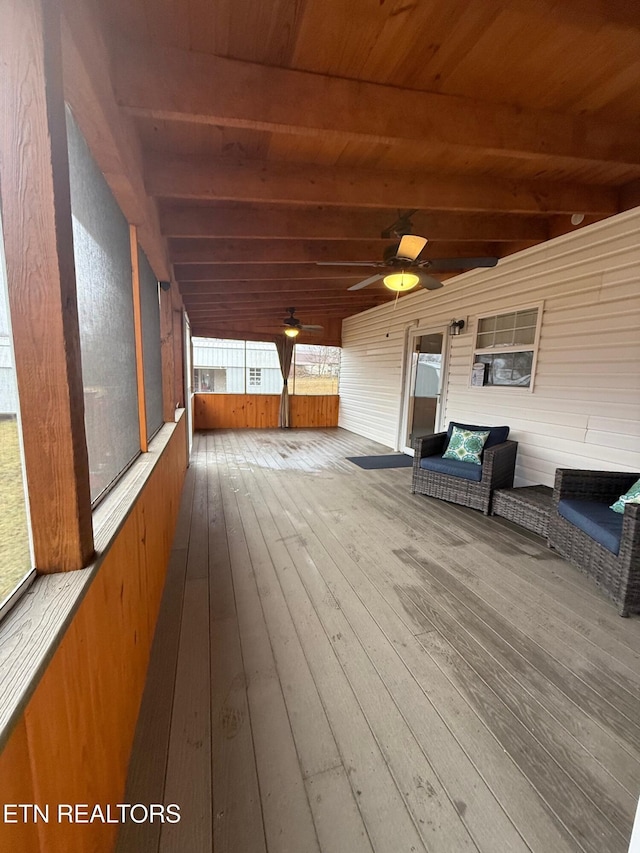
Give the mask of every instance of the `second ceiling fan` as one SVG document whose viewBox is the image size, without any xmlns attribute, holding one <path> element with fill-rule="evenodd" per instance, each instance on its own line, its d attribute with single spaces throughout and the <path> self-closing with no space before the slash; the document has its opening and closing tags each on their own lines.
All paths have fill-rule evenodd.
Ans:
<svg viewBox="0 0 640 853">
<path fill-rule="evenodd" d="M 293 338 L 297 336 L 300 331 L 313 332 L 321 332 L 325 329 L 320 325 L 310 324 L 303 324 L 295 315 L 295 307 L 291 307 L 286 310 L 289 312 L 289 316 L 283 321 L 285 335 Z"/>
<path fill-rule="evenodd" d="M 393 235 L 400 237 L 400 244 L 387 247 L 384 252 L 382 261 L 360 262 L 319 262 L 319 265 L 373 267 L 390 271 L 377 273 L 349 287 L 351 291 L 359 290 L 382 279 L 389 289 L 400 292 L 407 291 L 418 285 L 429 290 L 435 290 L 443 287 L 442 282 L 428 273 L 468 270 L 481 267 L 488 268 L 494 267 L 499 259 L 495 257 L 466 257 L 433 259 L 420 258 L 421 253 L 428 241 L 428 239 L 411 233 L 413 229 L 410 218 L 415 211 L 399 212 L 398 220 L 382 232 L 381 237 L 387 238 Z"/>
</svg>

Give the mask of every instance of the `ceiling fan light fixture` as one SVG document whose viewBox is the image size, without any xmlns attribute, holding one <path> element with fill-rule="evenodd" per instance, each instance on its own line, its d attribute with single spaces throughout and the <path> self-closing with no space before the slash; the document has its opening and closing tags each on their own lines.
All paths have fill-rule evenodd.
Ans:
<svg viewBox="0 0 640 853">
<path fill-rule="evenodd" d="M 298 336 L 300 330 L 298 328 L 294 327 L 287 327 L 284 331 L 285 335 L 290 336 L 288 337 L 294 338 Z"/>
<path fill-rule="evenodd" d="M 383 280 L 384 285 L 389 289 L 398 292 L 404 292 L 412 289 L 419 284 L 419 276 L 413 273 L 408 273 L 403 271 L 398 273 L 393 273 L 385 276 Z"/>
</svg>

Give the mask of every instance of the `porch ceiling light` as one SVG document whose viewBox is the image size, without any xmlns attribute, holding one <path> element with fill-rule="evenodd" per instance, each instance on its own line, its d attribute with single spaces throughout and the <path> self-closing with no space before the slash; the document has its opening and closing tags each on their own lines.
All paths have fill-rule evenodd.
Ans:
<svg viewBox="0 0 640 853">
<path fill-rule="evenodd" d="M 402 292 L 407 291 L 415 287 L 419 282 L 419 277 L 415 274 L 402 271 L 402 272 L 390 274 L 384 277 L 383 282 L 388 289 L 398 292 Z"/>
<path fill-rule="evenodd" d="M 294 327 L 289 327 L 284 330 L 285 335 L 290 336 L 288 337 L 295 338 L 299 333 L 299 329 L 298 329 Z"/>
</svg>

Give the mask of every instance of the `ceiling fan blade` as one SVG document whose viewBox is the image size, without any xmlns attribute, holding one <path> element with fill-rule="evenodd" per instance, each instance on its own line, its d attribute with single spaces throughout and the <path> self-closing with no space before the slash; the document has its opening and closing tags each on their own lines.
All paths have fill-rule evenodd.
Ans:
<svg viewBox="0 0 640 853">
<path fill-rule="evenodd" d="M 435 277 L 418 273 L 419 277 L 419 286 L 425 289 L 430 290 L 435 290 L 439 289 L 443 287 L 443 283 Z"/>
<path fill-rule="evenodd" d="M 415 235 L 404 235 L 401 239 L 396 255 L 399 258 L 408 259 L 412 261 L 415 261 L 426 244 L 428 239 Z"/>
<path fill-rule="evenodd" d="M 336 266 L 359 267 L 380 267 L 384 265 L 379 262 L 315 262 L 316 265 L 321 266 Z"/>
<path fill-rule="evenodd" d="M 304 324 L 299 327 L 301 330 L 313 332 L 319 332 L 324 331 L 324 327 L 320 325 L 316 325 L 312 324 L 308 325 Z"/>
<path fill-rule="evenodd" d="M 377 274 L 349 287 L 348 290 L 351 291 L 359 290 L 382 279 L 385 276 L 382 274 Z"/>
<path fill-rule="evenodd" d="M 488 268 L 495 267 L 499 259 L 496 257 L 479 257 L 473 258 L 463 257 L 461 258 L 453 258 L 435 259 L 429 262 L 428 268 L 435 271 L 448 271 L 463 270 L 477 268 Z"/>
</svg>

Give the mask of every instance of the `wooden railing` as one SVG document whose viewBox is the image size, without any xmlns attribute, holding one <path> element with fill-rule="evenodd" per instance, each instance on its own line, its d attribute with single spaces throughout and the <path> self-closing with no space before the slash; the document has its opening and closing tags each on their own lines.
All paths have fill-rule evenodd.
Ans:
<svg viewBox="0 0 640 853">
<path fill-rule="evenodd" d="M 196 394 L 194 406 L 194 427 L 197 431 L 219 428 L 277 428 L 280 399 L 280 395 L 236 394 Z M 290 426 L 294 428 L 313 427 L 334 427 L 338 425 L 339 395 L 291 395 L 290 400 Z"/>
</svg>

